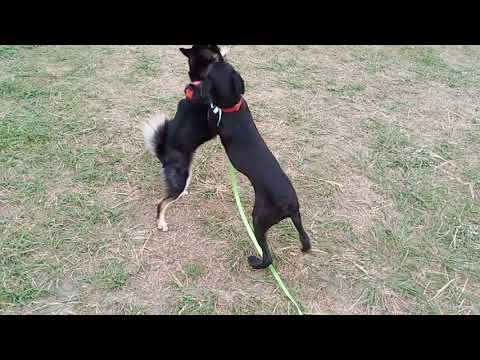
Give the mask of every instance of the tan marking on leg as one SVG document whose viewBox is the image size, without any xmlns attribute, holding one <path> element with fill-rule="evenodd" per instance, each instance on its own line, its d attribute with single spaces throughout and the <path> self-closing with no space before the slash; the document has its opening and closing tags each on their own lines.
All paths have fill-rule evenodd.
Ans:
<svg viewBox="0 0 480 360">
<path fill-rule="evenodd" d="M 164 199 L 162 200 L 157 226 L 158 229 L 164 231 L 164 232 L 168 231 L 168 224 L 166 223 L 165 216 L 166 209 L 167 209 L 169 205 L 175 202 L 183 196 L 188 194 L 187 190 L 186 190 L 190 182 L 191 178 L 192 168 L 192 164 L 190 164 L 189 171 L 189 175 L 186 181 L 186 184 L 184 189 L 182 193 L 175 199 Z"/>
<path fill-rule="evenodd" d="M 177 196 L 177 199 L 169 199 L 162 201 L 162 203 L 159 215 L 158 222 L 157 226 L 159 230 L 161 230 L 165 232 L 168 231 L 168 225 L 166 222 L 165 218 L 165 214 L 166 210 L 171 203 L 175 202 L 178 198 Z"/>
<path fill-rule="evenodd" d="M 181 195 L 179 196 L 188 195 L 188 191 L 187 190 L 189 186 L 191 180 L 192 174 L 192 165 L 193 161 L 192 161 L 189 166 L 189 174 L 187 178 L 185 187 Z"/>
</svg>

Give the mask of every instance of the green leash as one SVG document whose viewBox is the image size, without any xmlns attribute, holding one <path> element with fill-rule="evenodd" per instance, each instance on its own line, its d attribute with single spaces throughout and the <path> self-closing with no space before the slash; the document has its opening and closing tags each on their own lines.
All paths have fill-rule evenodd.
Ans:
<svg viewBox="0 0 480 360">
<path fill-rule="evenodd" d="M 263 254 L 261 248 L 258 243 L 250 225 L 246 217 L 240 198 L 235 170 L 232 164 L 229 161 L 229 171 L 232 183 L 232 188 L 233 192 L 240 215 L 248 233 L 258 253 L 262 256 Z M 296 308 L 299 315 L 303 315 L 303 313 L 295 300 L 292 296 L 276 270 L 272 264 L 268 267 L 279 286 L 285 294 L 288 299 L 293 303 Z"/>
</svg>

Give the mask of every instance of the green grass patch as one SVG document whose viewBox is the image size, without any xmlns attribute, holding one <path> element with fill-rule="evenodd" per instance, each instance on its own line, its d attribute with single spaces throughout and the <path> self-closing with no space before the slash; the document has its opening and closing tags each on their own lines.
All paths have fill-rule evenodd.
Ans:
<svg viewBox="0 0 480 360">
<path fill-rule="evenodd" d="M 366 86 L 365 84 L 357 83 L 352 83 L 354 84 L 350 84 L 341 86 L 334 84 L 329 85 L 327 88 L 328 91 L 339 96 L 346 96 L 350 97 L 362 92 L 366 90 Z"/>
<path fill-rule="evenodd" d="M 193 280 L 197 279 L 203 275 L 204 275 L 205 271 L 206 270 L 204 265 L 200 263 L 188 263 L 184 265 L 183 270 L 187 277 Z"/>
<path fill-rule="evenodd" d="M 106 264 L 90 278 L 90 282 L 96 287 L 103 290 L 117 290 L 122 288 L 126 283 L 129 277 L 129 274 L 124 264 L 116 260 L 110 260 Z"/>
<path fill-rule="evenodd" d="M 414 140 L 407 132 L 396 125 L 369 119 L 362 124 L 363 129 L 371 139 L 369 149 L 360 163 L 372 180 L 379 185 L 383 195 L 393 200 L 394 209 L 384 212 L 382 221 L 373 228 L 373 240 L 376 244 L 375 253 L 368 255 L 369 260 L 377 264 L 371 267 L 383 268 L 384 288 L 389 288 L 417 305 L 411 312 L 418 313 L 439 313 L 447 308 L 454 312 L 455 305 L 468 300 L 465 294 L 458 291 L 459 284 L 452 285 L 452 289 L 435 298 L 435 304 L 430 301 L 441 288 L 452 278 L 458 276 L 478 279 L 480 258 L 477 251 L 479 236 L 478 206 L 473 202 L 467 189 L 453 179 L 445 178 L 436 171 L 438 160 L 431 157 L 429 149 L 419 149 Z M 386 311 L 383 298 L 377 296 L 378 287 L 374 286 L 373 279 L 366 284 L 370 289 L 365 296 L 375 311 Z M 456 161 L 459 151 L 444 143 L 434 144 L 432 150 Z M 419 277 L 419 273 L 425 273 L 425 277 Z"/>
<path fill-rule="evenodd" d="M 212 315 L 216 313 L 216 297 L 212 294 L 206 294 L 205 296 L 187 295 L 183 295 L 178 298 L 176 305 L 176 314 L 181 315 Z"/>
</svg>

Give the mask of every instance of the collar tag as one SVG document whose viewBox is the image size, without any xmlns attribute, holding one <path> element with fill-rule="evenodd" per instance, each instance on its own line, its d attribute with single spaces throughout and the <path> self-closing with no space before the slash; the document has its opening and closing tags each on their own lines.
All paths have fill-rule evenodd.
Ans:
<svg viewBox="0 0 480 360">
<path fill-rule="evenodd" d="M 212 103 L 211 102 L 211 107 L 212 111 L 214 114 L 218 114 L 217 129 L 219 126 L 221 121 L 222 115 L 222 110 L 217 106 L 216 106 Z"/>
</svg>

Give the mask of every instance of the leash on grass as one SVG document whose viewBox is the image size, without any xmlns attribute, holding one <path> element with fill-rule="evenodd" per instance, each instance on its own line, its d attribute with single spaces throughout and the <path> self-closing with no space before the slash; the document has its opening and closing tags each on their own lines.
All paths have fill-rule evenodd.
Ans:
<svg viewBox="0 0 480 360">
<path fill-rule="evenodd" d="M 229 161 L 229 172 L 231 179 L 232 184 L 232 188 L 235 199 L 239 212 L 248 234 L 258 252 L 262 257 L 263 253 L 258 243 L 250 225 L 246 217 L 240 198 L 235 170 L 232 164 Z M 293 304 L 296 308 L 299 315 L 303 315 L 304 314 L 284 283 L 273 265 L 269 265 L 268 267 L 276 281 L 278 285 L 282 290 L 286 296 Z"/>
</svg>

